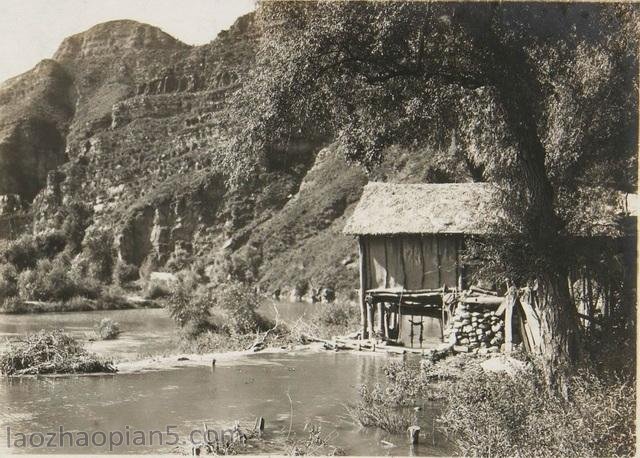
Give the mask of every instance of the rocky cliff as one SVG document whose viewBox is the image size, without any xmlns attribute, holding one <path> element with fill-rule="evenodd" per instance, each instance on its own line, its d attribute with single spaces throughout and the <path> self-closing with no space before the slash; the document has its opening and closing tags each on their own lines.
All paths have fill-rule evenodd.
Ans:
<svg viewBox="0 0 640 458">
<path fill-rule="evenodd" d="M 357 249 L 354 241 L 340 233 L 346 217 L 352 210 L 368 178 L 358 167 L 346 164 L 334 148 L 300 142 L 286 157 L 260 168 L 252 181 L 235 188 L 228 188 L 220 165 L 224 159 L 224 147 L 239 120 L 230 119 L 226 110 L 230 93 L 242 89 L 243 77 L 252 63 L 259 32 L 249 14 L 208 44 L 195 47 L 186 45 L 154 27 L 132 21 L 112 21 L 65 39 L 53 57 L 0 86 L 0 196 L 31 214 L 33 232 L 61 224 L 61 214 L 72 204 L 82 204 L 90 210 L 90 226 L 107 229 L 114 234 L 114 250 L 119 261 L 135 266 L 142 278 L 157 270 L 175 271 L 197 266 L 214 282 L 233 276 L 258 283 L 266 291 L 296 296 L 314 296 L 324 288 L 335 288 L 348 294 L 357 284 Z M 427 168 L 404 157 L 403 162 L 385 166 L 379 176 L 421 174 Z"/>
</svg>

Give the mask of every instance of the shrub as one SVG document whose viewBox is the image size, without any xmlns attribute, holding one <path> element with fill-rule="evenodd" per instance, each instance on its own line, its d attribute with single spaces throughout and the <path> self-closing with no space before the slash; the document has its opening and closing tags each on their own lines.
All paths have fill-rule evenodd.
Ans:
<svg viewBox="0 0 640 458">
<path fill-rule="evenodd" d="M 116 371 L 111 361 L 105 360 L 87 352 L 77 340 L 59 330 L 49 331 L 42 330 L 37 333 L 28 335 L 20 340 L 11 342 L 8 349 L 0 356 L 0 373 L 9 375 L 46 374 L 53 373 L 75 373 L 112 372 Z"/>
<path fill-rule="evenodd" d="M 215 302 L 222 315 L 223 322 L 221 328 L 230 334 L 245 334 L 257 332 L 264 329 L 266 324 L 263 318 L 256 312 L 260 304 L 260 297 L 250 286 L 240 283 L 231 283 L 223 287 L 216 295 Z"/>
<path fill-rule="evenodd" d="M 15 296 L 18 294 L 18 273 L 15 267 L 11 264 L 0 264 L 0 301 L 2 301 Z"/>
<path fill-rule="evenodd" d="M 313 424 L 306 424 L 304 430 L 308 432 L 308 436 L 303 439 L 288 439 L 287 444 L 286 455 L 291 456 L 340 456 L 345 455 L 344 450 L 330 444 L 330 440 L 334 438 L 332 434 L 322 434 L 321 426 Z"/>
<path fill-rule="evenodd" d="M 359 388 L 359 394 L 360 398 L 355 405 L 347 405 L 347 411 L 353 420 L 366 427 L 374 426 L 394 434 L 404 433 L 408 427 L 417 423 L 416 411 L 407 407 L 390 405 L 385 396 L 385 391 L 379 384 L 371 388 L 364 385 Z"/>
<path fill-rule="evenodd" d="M 188 251 L 184 247 L 180 246 L 176 246 L 174 250 L 171 254 L 165 266 L 172 272 L 177 272 L 186 268 L 190 265 L 192 261 L 192 257 Z"/>
<path fill-rule="evenodd" d="M 49 299 L 65 301 L 72 298 L 76 293 L 76 289 L 75 284 L 69 275 L 70 265 L 61 258 L 57 258 L 52 262 L 45 260 L 39 260 L 36 271 L 42 286 L 37 293 L 40 299 L 45 300 Z"/>
<path fill-rule="evenodd" d="M 35 293 L 38 289 L 38 280 L 37 275 L 35 271 L 31 269 L 25 269 L 19 274 L 18 281 L 18 289 L 19 297 L 24 300 L 33 300 L 35 297 Z"/>
<path fill-rule="evenodd" d="M 70 275 L 70 262 L 67 256 L 61 254 L 52 261 L 45 259 L 39 260 L 35 269 L 27 269 L 21 272 L 18 278 L 18 288 L 20 297 L 24 300 L 59 301 L 65 301 L 69 300 L 75 296 L 81 296 L 90 298 L 94 298 L 99 295 L 100 285 L 94 282 L 85 280 L 76 282 Z"/>
<path fill-rule="evenodd" d="M 408 427 L 418 423 L 418 418 L 413 406 L 433 397 L 429 376 L 421 365 L 404 361 L 392 361 L 385 367 L 386 383 L 382 384 L 376 384 L 371 387 L 364 385 L 359 388 L 359 398 L 356 403 L 347 406 L 347 411 L 352 419 L 363 426 L 375 426 L 392 433 L 401 433 L 406 431 Z"/>
<path fill-rule="evenodd" d="M 331 326 L 341 326 L 345 327 L 358 325 L 360 318 L 359 310 L 355 307 L 345 304 L 339 304 L 335 302 L 327 304 L 319 304 L 314 315 L 317 322 L 324 325 Z"/>
<path fill-rule="evenodd" d="M 24 313 L 25 309 L 24 305 L 20 299 L 16 297 L 11 297 L 6 299 L 1 303 L 0 308 L 0 312 L 10 314 L 13 313 Z"/>
<path fill-rule="evenodd" d="M 125 308 L 129 307 L 129 303 L 126 297 L 126 292 L 120 287 L 116 285 L 111 285 L 104 288 L 100 300 L 103 303 L 108 305 L 102 308 Z"/>
<path fill-rule="evenodd" d="M 166 306 L 170 315 L 178 324 L 188 336 L 195 336 L 206 330 L 211 328 L 210 319 L 211 317 L 210 310 L 213 300 L 208 294 L 195 294 L 195 285 L 194 281 L 188 279 L 182 280 L 176 285 L 167 302 Z"/>
<path fill-rule="evenodd" d="M 86 228 L 91 224 L 93 215 L 93 209 L 88 203 L 73 201 L 67 203 L 61 210 L 61 216 L 63 219 L 60 232 L 63 234 L 70 248 L 74 252 L 79 251 L 84 237 Z"/>
<path fill-rule="evenodd" d="M 122 260 L 118 260 L 115 265 L 113 273 L 114 281 L 117 285 L 123 285 L 139 279 L 139 270 L 137 267 Z"/>
<path fill-rule="evenodd" d="M 121 331 L 118 323 L 109 318 L 103 318 L 96 327 L 96 333 L 100 339 L 105 340 L 110 340 L 114 339 L 118 337 Z"/>
<path fill-rule="evenodd" d="M 67 243 L 64 232 L 57 230 L 50 230 L 36 235 L 26 234 L 8 244 L 4 251 L 4 257 L 8 262 L 12 264 L 20 271 L 29 268 L 34 268 L 38 260 L 43 259 L 51 259 L 63 251 Z"/>
<path fill-rule="evenodd" d="M 170 289 L 162 284 L 155 282 L 150 282 L 147 286 L 144 296 L 147 299 L 157 299 L 169 296 L 171 293 Z"/>
<path fill-rule="evenodd" d="M 88 265 L 87 272 L 90 277 L 105 282 L 111 281 L 113 274 L 114 265 L 113 236 L 111 230 L 102 228 L 93 227 L 86 231 L 82 243 L 83 254 L 87 261 Z"/>
<path fill-rule="evenodd" d="M 546 389 L 542 370 L 535 364 L 513 376 L 502 374 L 487 374 L 478 367 L 466 370 L 459 380 L 446 389 L 447 403 L 440 419 L 443 429 L 454 439 L 463 455 L 498 456 L 630 456 L 635 454 L 635 384 L 617 379 L 604 380 L 588 372 L 582 372 L 572 380 L 572 398 L 567 401 Z"/>
</svg>

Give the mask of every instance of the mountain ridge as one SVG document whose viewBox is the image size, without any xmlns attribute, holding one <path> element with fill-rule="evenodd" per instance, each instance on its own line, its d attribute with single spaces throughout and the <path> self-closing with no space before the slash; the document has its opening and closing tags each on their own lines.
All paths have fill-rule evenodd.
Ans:
<svg viewBox="0 0 640 458">
<path fill-rule="evenodd" d="M 226 183 L 224 166 L 227 144 L 243 123 L 229 111 L 229 99 L 241 88 L 254 60 L 260 34 L 252 13 L 238 19 L 231 27 L 206 44 L 192 47 L 176 40 L 159 46 L 172 37 L 155 27 L 127 20 L 105 22 L 64 40 L 54 58 L 46 61 L 39 70 L 58 75 L 66 86 L 52 87 L 48 79 L 38 86 L 38 72 L 32 70 L 0 91 L 0 101 L 20 95 L 8 89 L 20 86 L 40 88 L 32 102 L 12 110 L 0 104 L 0 119 L 26 120 L 37 125 L 47 119 L 57 119 L 51 130 L 57 141 L 38 141 L 42 129 L 34 128 L 30 141 L 21 142 L 21 156 L 29 160 L 20 162 L 12 153 L 17 147 L 0 134 L 0 176 L 12 174 L 22 182 L 36 182 L 34 189 L 24 190 L 15 184 L 1 189 L 0 194 L 19 196 L 32 217 L 23 231 L 40 232 L 63 227 L 71 209 L 84 208 L 85 235 L 105 230 L 111 239 L 114 262 L 146 281 L 152 271 L 198 270 L 212 285 L 235 279 L 257 284 L 262 290 L 298 299 L 305 294 L 310 300 L 323 288 L 333 288 L 349 298 L 357 281 L 356 245 L 353 239 L 341 234 L 341 225 L 352 210 L 369 178 L 359 166 L 347 164 L 336 147 L 310 143 L 301 138 L 273 160 L 259 166 L 253 179 L 234 187 Z M 404 155 L 401 163 L 384 165 L 378 177 L 418 174 L 429 167 Z M 85 249 L 74 250 L 69 269 L 90 276 L 89 258 Z M 121 44 L 113 50 L 107 45 L 114 39 Z M 0 235 L 9 233 L 0 226 Z M 52 101 L 41 94 L 55 96 Z"/>
</svg>

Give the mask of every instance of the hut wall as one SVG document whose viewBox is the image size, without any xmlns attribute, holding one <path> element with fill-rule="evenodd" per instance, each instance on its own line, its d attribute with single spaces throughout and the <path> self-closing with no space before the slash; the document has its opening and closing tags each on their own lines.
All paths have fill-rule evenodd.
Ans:
<svg viewBox="0 0 640 458">
<path fill-rule="evenodd" d="M 383 236 L 375 237 L 371 236 L 364 238 L 364 248 L 366 259 L 364 264 L 366 271 L 364 289 L 385 288 L 403 288 L 407 290 L 434 288 L 439 288 L 445 285 L 452 287 L 457 285 L 460 272 L 459 255 L 462 245 L 462 237 L 455 235 L 399 235 L 397 236 Z"/>
</svg>

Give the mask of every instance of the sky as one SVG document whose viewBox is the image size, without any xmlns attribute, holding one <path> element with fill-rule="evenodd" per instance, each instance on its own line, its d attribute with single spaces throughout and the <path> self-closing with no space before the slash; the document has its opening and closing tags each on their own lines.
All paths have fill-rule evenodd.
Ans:
<svg viewBox="0 0 640 458">
<path fill-rule="evenodd" d="M 196 45 L 209 42 L 222 30 L 227 29 L 238 17 L 255 9 L 256 0 L 0 0 L 0 82 L 30 69 L 41 60 L 52 56 L 64 38 L 87 29 L 98 23 L 118 19 L 131 19 L 156 26 L 187 44 Z"/>
</svg>

